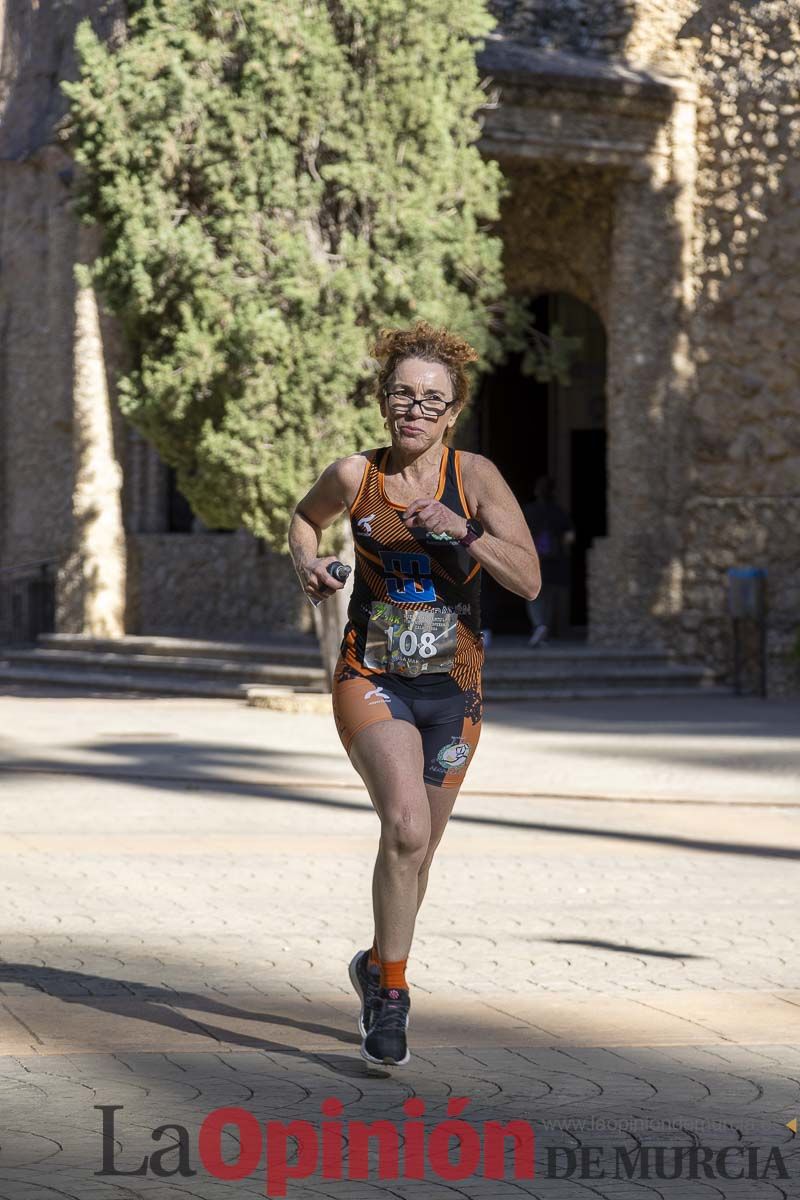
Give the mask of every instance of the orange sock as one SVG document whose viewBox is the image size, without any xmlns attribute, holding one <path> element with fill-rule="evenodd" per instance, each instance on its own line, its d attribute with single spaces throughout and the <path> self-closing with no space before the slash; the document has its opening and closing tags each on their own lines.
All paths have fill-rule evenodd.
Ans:
<svg viewBox="0 0 800 1200">
<path fill-rule="evenodd" d="M 374 939 L 369 955 L 368 966 L 373 967 L 380 967 L 380 957 L 378 951 L 376 940 Z"/>
<path fill-rule="evenodd" d="M 380 966 L 380 987 L 385 988 L 409 989 L 406 981 L 405 970 L 407 959 L 391 962 L 381 961 Z"/>
</svg>

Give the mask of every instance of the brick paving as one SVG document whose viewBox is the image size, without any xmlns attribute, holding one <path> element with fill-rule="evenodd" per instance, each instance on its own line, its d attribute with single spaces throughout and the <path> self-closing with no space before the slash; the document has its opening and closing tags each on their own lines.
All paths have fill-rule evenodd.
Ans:
<svg viewBox="0 0 800 1200">
<path fill-rule="evenodd" d="M 0 1199 L 264 1196 L 264 1155 L 251 1177 L 224 1181 L 202 1169 L 197 1133 L 207 1113 L 226 1105 L 244 1108 L 260 1123 L 306 1121 L 319 1132 L 325 1098 L 341 1099 L 344 1123 L 391 1119 L 404 1131 L 404 1100 L 420 1098 L 428 1136 L 445 1117 L 449 1097 L 469 1097 L 464 1116 L 481 1132 L 485 1121 L 527 1120 L 537 1136 L 535 1179 L 504 1179 L 442 1180 L 428 1163 L 424 1179 L 379 1179 L 374 1158 L 368 1179 L 323 1179 L 319 1171 L 288 1186 L 290 1197 L 607 1197 L 800 1197 L 800 1155 L 788 1121 L 800 1115 L 800 980 L 797 914 L 800 704 L 723 700 L 509 706 L 490 716 L 475 766 L 438 853 L 412 951 L 411 1064 L 390 1076 L 368 1077 L 361 1062 L 346 963 L 371 934 L 369 889 L 378 824 L 326 718 L 257 711 L 235 703 L 22 694 L 0 696 Z M 154 1127 L 178 1123 L 188 1129 L 193 1176 L 103 1176 L 99 1105 L 117 1105 L 115 1165 L 129 1172 L 170 1140 L 153 1141 Z M 652 1155 L 690 1146 L 756 1148 L 758 1178 L 695 1177 L 656 1178 Z M 651 1148 L 651 1175 L 627 1177 L 618 1147 L 635 1156 L 637 1147 Z M 581 1148 L 606 1170 L 604 1178 L 579 1177 Z M 771 1147 L 778 1147 L 789 1178 L 764 1168 Z M 737 1151 L 727 1162 L 733 1175 L 749 1160 Z M 229 1127 L 225 1154 L 238 1153 Z"/>
</svg>

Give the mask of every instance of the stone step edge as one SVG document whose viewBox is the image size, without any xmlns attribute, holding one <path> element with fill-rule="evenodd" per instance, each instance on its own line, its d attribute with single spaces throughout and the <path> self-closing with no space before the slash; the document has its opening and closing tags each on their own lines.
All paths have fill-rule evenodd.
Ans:
<svg viewBox="0 0 800 1200">
<path fill-rule="evenodd" d="M 209 659 L 198 657 L 188 657 L 51 649 L 15 650 L 7 647 L 0 649 L 0 661 L 25 662 L 58 665 L 62 663 L 116 669 L 162 671 L 251 676 L 254 683 L 258 677 L 280 676 L 283 682 L 288 682 L 293 678 L 299 680 L 324 680 L 323 668 L 316 666 L 303 666 L 280 663 L 264 663 L 244 664 L 221 659 Z"/>
<path fill-rule="evenodd" d="M 84 667 L 85 674 L 71 673 L 76 678 L 103 679 L 110 687 L 119 679 L 132 679 L 150 672 L 150 677 L 170 680 L 170 690 L 184 690 L 188 696 L 196 684 L 215 685 L 215 676 L 227 677 L 229 686 L 287 686 L 304 691 L 319 691 L 325 673 L 302 667 L 253 668 L 252 672 L 226 663 L 218 667 L 175 664 L 167 660 L 149 661 L 98 661 L 90 656 Z M 484 690 L 492 689 L 494 696 L 505 697 L 522 695 L 525 689 L 535 690 L 537 695 L 546 685 L 569 685 L 582 690 L 604 685 L 606 690 L 653 685 L 669 690 L 690 686 L 706 688 L 716 683 L 715 675 L 704 668 L 655 667 L 648 671 L 629 667 L 620 667 L 615 670 L 525 671 L 506 673 L 486 669 L 483 673 Z M 0 677 L 10 678 L 5 662 L 16 662 L 18 672 L 32 673 L 40 666 L 52 678 L 79 664 L 73 657 L 54 659 L 47 652 L 37 656 L 9 655 L 0 661 Z M 162 661 L 164 670 L 172 669 L 169 674 L 161 674 Z M 263 676 L 271 677 L 275 682 L 265 682 Z M 93 672 L 85 669 L 91 666 L 98 668 Z"/>
<path fill-rule="evenodd" d="M 151 635 L 124 635 L 117 638 L 101 638 L 86 634 L 66 634 L 53 633 L 38 635 L 37 646 L 44 649 L 77 648 L 81 647 L 99 648 L 103 651 L 136 654 L 149 652 L 155 657 L 168 656 L 175 651 L 182 651 L 184 657 L 205 656 L 209 651 L 218 653 L 226 659 L 245 658 L 251 661 L 260 657 L 271 659 L 277 656 L 293 658 L 306 658 L 316 666 L 320 664 L 319 650 L 315 642 L 301 640 L 279 639 L 256 642 L 233 642 Z"/>
<path fill-rule="evenodd" d="M 256 684 L 274 679 L 277 684 L 321 684 L 324 680 L 323 669 L 274 664 L 246 667 L 220 660 L 168 658 L 164 656 L 97 654 L 91 652 L 40 650 L 6 650 L 0 651 L 0 663 L 15 663 L 24 668 L 27 663 L 58 669 L 71 665 L 97 668 L 111 675 L 124 671 L 147 672 L 158 675 L 166 671 L 176 675 L 228 676 L 231 682 Z M 583 686 L 605 682 L 609 686 L 652 682 L 675 686 L 694 682 L 701 685 L 714 683 L 715 677 L 709 668 L 673 664 L 656 667 L 603 667 L 588 664 L 560 671 L 540 660 L 509 672 L 486 665 L 483 675 L 486 684 L 509 687 L 563 682 Z"/>
<path fill-rule="evenodd" d="M 105 693 L 145 693 L 172 696 L 245 700 L 248 704 L 290 711 L 329 711 L 331 695 L 311 688 L 305 691 L 296 688 L 262 685 L 255 687 L 246 684 L 228 685 L 195 680 L 190 686 L 170 678 L 144 678 L 140 676 L 117 676 L 88 672 L 49 671 L 35 669 L 7 669 L 0 667 L 0 682 L 46 685 L 85 690 L 89 688 Z M 610 699 L 652 696 L 666 698 L 731 695 L 728 688 L 708 685 L 692 687 L 656 687 L 566 688 L 484 690 L 485 699 L 494 702 L 514 702 L 534 700 Z"/>
<path fill-rule="evenodd" d="M 168 656 L 173 649 L 183 650 L 184 658 L 210 651 L 217 651 L 227 659 L 245 657 L 252 661 L 261 655 L 268 659 L 276 657 L 299 657 L 311 659 L 317 667 L 321 664 L 317 645 L 282 640 L 247 643 L 211 641 L 200 639 L 175 638 L 157 635 L 124 635 L 119 638 L 98 638 L 91 635 L 71 634 L 40 634 L 37 643 L 40 648 L 82 647 L 102 647 L 109 652 L 126 653 L 146 653 L 148 648 L 154 657 Z M 577 648 L 573 644 L 565 647 L 554 645 L 540 646 L 531 652 L 543 658 L 574 659 L 581 662 L 627 659 L 668 663 L 674 661 L 667 651 L 633 648 L 629 649 L 583 646 Z M 487 651 L 487 662 L 508 660 L 518 661 L 521 652 L 527 650 L 527 643 L 522 642 L 517 647 L 492 646 Z"/>
<path fill-rule="evenodd" d="M 485 701 L 508 703 L 544 699 L 552 700 L 591 699 L 621 699 L 652 696 L 666 698 L 700 698 L 708 696 L 718 697 L 732 695 L 730 688 L 717 684 L 699 684 L 695 686 L 684 684 L 675 684 L 671 686 L 629 686 L 621 685 L 605 687 L 507 689 L 497 690 L 486 688 L 483 693 Z"/>
<path fill-rule="evenodd" d="M 238 699 L 245 700 L 248 685 L 244 683 L 234 684 L 217 683 L 196 679 L 191 684 L 169 677 L 164 678 L 120 675 L 86 671 L 74 672 L 33 668 L 6 668 L 0 662 L 0 688 L 4 683 L 31 684 L 71 688 L 96 690 L 105 693 L 147 693 L 188 697 L 194 696 L 210 698 Z"/>
<path fill-rule="evenodd" d="M 695 698 L 699 695 L 729 696 L 730 690 L 721 687 L 703 688 L 669 688 L 607 689 L 600 688 L 570 689 L 531 689 L 517 693 L 484 691 L 484 699 L 491 703 L 498 703 L 534 701 L 564 701 L 594 699 L 624 699 L 654 697 L 659 698 Z M 247 691 L 247 705 L 278 711 L 299 713 L 308 712 L 330 712 L 332 707 L 330 694 L 293 694 L 290 689 L 275 689 L 268 693 L 254 687 Z"/>
</svg>

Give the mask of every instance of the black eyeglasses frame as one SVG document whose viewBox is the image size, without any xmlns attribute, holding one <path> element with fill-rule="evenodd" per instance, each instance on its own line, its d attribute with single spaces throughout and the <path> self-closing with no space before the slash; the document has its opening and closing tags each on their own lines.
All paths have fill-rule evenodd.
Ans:
<svg viewBox="0 0 800 1200">
<path fill-rule="evenodd" d="M 432 416 L 437 418 L 443 416 L 456 401 L 455 398 L 449 401 L 429 401 L 424 398 L 405 396 L 404 399 L 407 400 L 405 411 L 410 412 L 415 405 L 419 405 L 421 415 L 430 417 Z M 426 412 L 423 406 L 427 403 L 432 403 L 443 406 L 434 413 Z M 384 388 L 382 393 L 388 404 L 390 396 L 399 394 Z"/>
</svg>

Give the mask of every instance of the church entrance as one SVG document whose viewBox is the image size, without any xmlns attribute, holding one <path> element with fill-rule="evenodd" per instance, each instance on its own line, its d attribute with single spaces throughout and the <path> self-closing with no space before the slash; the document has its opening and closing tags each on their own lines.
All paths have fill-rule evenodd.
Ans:
<svg viewBox="0 0 800 1200">
<path fill-rule="evenodd" d="M 571 361 L 569 385 L 554 380 L 544 384 L 520 371 L 521 354 L 513 355 L 492 374 L 484 377 L 476 397 L 479 449 L 499 467 L 521 505 L 533 499 L 536 480 L 546 474 L 555 480 L 555 498 L 573 521 L 576 537 L 567 551 L 569 558 L 569 587 L 560 589 L 552 640 L 583 640 L 587 632 L 587 551 L 594 537 L 606 535 L 606 423 L 605 406 L 606 346 L 603 325 L 594 311 L 569 293 L 555 292 L 538 295 L 532 303 L 536 327 L 546 334 L 557 324 L 565 335 L 583 339 Z M 496 634 L 526 634 L 530 632 L 524 601 L 501 588 L 484 572 L 483 595 L 484 626 Z"/>
</svg>

